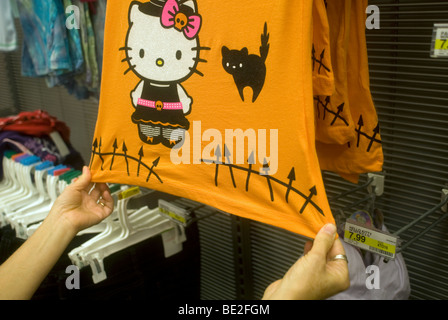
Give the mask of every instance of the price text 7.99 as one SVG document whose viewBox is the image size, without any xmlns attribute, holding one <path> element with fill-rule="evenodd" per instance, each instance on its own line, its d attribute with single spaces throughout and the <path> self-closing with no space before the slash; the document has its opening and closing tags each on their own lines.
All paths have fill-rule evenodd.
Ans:
<svg viewBox="0 0 448 320">
<path fill-rule="evenodd" d="M 350 232 L 350 239 L 355 240 L 359 242 L 365 242 L 366 238 L 366 237 L 356 233 Z"/>
</svg>

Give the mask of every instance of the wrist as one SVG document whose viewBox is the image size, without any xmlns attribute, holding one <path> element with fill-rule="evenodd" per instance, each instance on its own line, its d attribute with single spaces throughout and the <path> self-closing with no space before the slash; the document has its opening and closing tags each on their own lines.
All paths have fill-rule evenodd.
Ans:
<svg viewBox="0 0 448 320">
<path fill-rule="evenodd" d="M 65 235 L 70 238 L 74 238 L 78 232 L 78 231 L 75 227 L 67 218 L 63 212 L 56 212 L 53 208 L 47 218 L 44 222 L 53 232 L 57 232 Z"/>
</svg>

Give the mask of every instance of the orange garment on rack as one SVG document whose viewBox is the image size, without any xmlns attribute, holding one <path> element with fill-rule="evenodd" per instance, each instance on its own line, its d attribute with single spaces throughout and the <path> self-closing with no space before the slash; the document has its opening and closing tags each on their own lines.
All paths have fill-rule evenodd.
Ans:
<svg viewBox="0 0 448 320">
<path fill-rule="evenodd" d="M 316 145 L 319 159 L 322 169 L 338 173 L 345 179 L 356 183 L 358 180 L 358 175 L 364 173 L 382 171 L 383 161 L 383 153 L 378 118 L 371 94 L 370 89 L 370 85 L 366 39 L 365 34 L 366 8 L 368 4 L 367 0 L 352 1 L 350 17 L 350 24 L 349 47 L 347 59 L 347 71 L 348 97 L 350 105 L 351 116 L 355 124 L 354 133 L 355 139 L 343 145 L 331 144 L 326 144 L 318 141 Z"/>
<path fill-rule="evenodd" d="M 313 0 L 312 23 L 313 32 L 312 55 L 312 66 L 313 88 L 313 95 L 331 96 L 334 92 L 334 79 L 333 68 L 331 58 L 330 33 L 330 29 L 327 14 L 325 0 Z"/>
<path fill-rule="evenodd" d="M 348 43 L 350 23 L 350 8 L 352 0 L 333 0 L 327 2 L 327 12 L 330 34 L 330 48 L 334 78 L 334 91 L 332 95 L 323 96 L 319 95 L 314 97 L 316 112 L 316 140 L 325 143 L 343 144 L 351 141 L 354 137 L 353 131 L 354 125 L 351 117 L 350 108 L 350 104 L 348 99 L 347 78 L 347 63 Z"/>
<path fill-rule="evenodd" d="M 328 203 L 315 148 L 315 136 L 311 65 L 311 30 L 312 0 L 264 2 L 254 0 L 200 1 L 155 0 L 142 2 L 124 0 L 108 2 L 106 18 L 102 86 L 97 123 L 92 146 L 91 167 L 94 181 L 137 185 L 191 199 L 226 212 L 272 225 L 312 238 L 325 223 L 334 222 Z"/>
</svg>

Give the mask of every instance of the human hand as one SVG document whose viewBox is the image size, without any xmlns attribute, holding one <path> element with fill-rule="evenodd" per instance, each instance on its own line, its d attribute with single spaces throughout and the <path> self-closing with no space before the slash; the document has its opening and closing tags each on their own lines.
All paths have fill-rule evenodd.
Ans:
<svg viewBox="0 0 448 320">
<path fill-rule="evenodd" d="M 74 182 L 67 187 L 54 203 L 49 215 L 50 218 L 61 218 L 75 234 L 82 230 L 94 225 L 100 222 L 112 213 L 114 204 L 108 186 L 104 183 L 99 183 L 93 184 L 91 181 L 91 174 L 89 168 L 84 166 L 82 175 Z"/>
<path fill-rule="evenodd" d="M 304 254 L 287 272 L 283 278 L 269 285 L 264 294 L 263 299 L 270 300 L 314 300 L 325 299 L 347 289 L 350 284 L 348 265 L 347 261 L 343 260 L 332 260 L 337 255 L 345 255 L 345 251 L 343 247 L 340 239 L 335 239 L 336 233 L 336 227 L 332 224 L 326 224 L 318 233 L 313 242 L 308 242 L 305 246 L 305 250 Z"/>
</svg>

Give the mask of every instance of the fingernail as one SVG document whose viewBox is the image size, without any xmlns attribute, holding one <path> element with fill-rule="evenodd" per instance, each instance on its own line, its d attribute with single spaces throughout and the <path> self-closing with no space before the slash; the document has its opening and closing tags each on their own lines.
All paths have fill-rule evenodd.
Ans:
<svg viewBox="0 0 448 320">
<path fill-rule="evenodd" d="M 322 229 L 322 230 L 330 235 L 335 235 L 336 233 L 336 226 L 334 224 L 328 223 L 330 224 L 326 224 Z"/>
</svg>

